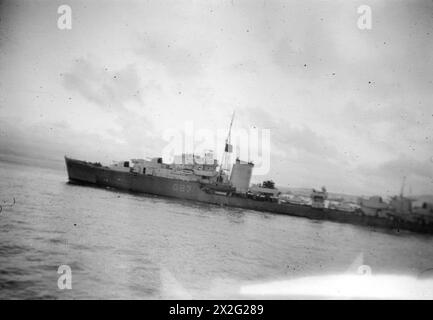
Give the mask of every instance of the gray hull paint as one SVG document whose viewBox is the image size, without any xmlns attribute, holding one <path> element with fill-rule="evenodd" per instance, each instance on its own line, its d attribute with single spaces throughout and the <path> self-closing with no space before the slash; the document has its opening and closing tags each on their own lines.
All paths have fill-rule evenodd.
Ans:
<svg viewBox="0 0 433 320">
<path fill-rule="evenodd" d="M 75 182 L 95 185 L 103 187 L 110 187 L 123 190 L 189 200 L 219 205 L 288 215 L 302 217 L 319 220 L 324 220 L 391 229 L 403 229 L 425 233 L 433 233 L 433 225 L 422 225 L 415 223 L 403 221 L 399 221 L 364 215 L 357 213 L 326 209 L 319 209 L 308 206 L 289 204 L 280 204 L 273 202 L 265 201 L 261 201 L 235 196 L 229 196 L 210 194 L 202 190 L 199 182 L 189 182 L 161 177 L 112 170 L 106 167 L 96 166 L 90 163 L 65 157 L 66 164 L 69 180 Z"/>
</svg>

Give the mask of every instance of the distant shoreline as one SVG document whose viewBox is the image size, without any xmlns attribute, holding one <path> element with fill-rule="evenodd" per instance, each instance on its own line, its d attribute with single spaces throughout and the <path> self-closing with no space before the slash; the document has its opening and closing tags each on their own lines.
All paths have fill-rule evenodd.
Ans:
<svg viewBox="0 0 433 320">
<path fill-rule="evenodd" d="M 59 159 L 55 159 L 47 158 L 44 159 L 27 156 L 16 155 L 0 153 L 0 162 L 22 165 L 38 167 L 43 168 L 52 169 L 61 171 L 65 170 L 65 166 L 63 161 L 63 157 Z"/>
</svg>

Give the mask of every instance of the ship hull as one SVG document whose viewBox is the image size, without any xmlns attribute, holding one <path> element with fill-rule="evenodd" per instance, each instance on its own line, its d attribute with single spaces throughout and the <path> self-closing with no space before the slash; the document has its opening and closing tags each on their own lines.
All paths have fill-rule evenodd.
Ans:
<svg viewBox="0 0 433 320">
<path fill-rule="evenodd" d="M 209 193 L 203 190 L 199 182 L 193 182 L 148 175 L 119 171 L 86 162 L 65 157 L 66 166 L 69 180 L 74 183 L 87 184 L 103 187 L 109 187 L 127 191 L 142 193 L 201 202 L 223 206 L 234 207 L 259 211 L 264 212 L 268 212 L 319 220 L 325 220 L 375 227 L 391 229 L 402 229 L 424 233 L 433 233 L 433 225 L 422 225 L 415 223 L 388 219 L 379 217 L 362 215 L 361 213 L 356 213 L 329 209 L 313 208 L 311 206 L 265 201 L 261 201 L 239 196 L 229 196 Z"/>
</svg>

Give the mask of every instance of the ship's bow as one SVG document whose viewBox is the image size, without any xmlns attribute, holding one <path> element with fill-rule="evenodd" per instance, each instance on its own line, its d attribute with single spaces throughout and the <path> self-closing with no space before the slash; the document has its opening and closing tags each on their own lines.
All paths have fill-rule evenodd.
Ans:
<svg viewBox="0 0 433 320">
<path fill-rule="evenodd" d="M 96 183 L 97 179 L 96 180 L 97 174 L 97 168 L 86 162 L 70 158 L 65 156 L 65 162 L 67 170 L 68 178 L 71 182 L 92 183 Z"/>
</svg>

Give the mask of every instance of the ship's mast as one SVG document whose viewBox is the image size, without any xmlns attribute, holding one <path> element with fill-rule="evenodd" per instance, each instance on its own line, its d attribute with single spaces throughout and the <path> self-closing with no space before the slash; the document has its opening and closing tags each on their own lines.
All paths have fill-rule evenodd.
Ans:
<svg viewBox="0 0 433 320">
<path fill-rule="evenodd" d="M 403 176 L 402 184 L 400 194 L 401 199 L 403 196 L 404 188 L 405 186 L 406 176 Z"/>
<path fill-rule="evenodd" d="M 230 154 L 232 153 L 231 136 L 231 131 L 234 119 L 235 114 L 234 110 L 233 112 L 229 128 L 228 135 L 225 142 L 225 147 L 220 167 L 220 176 L 223 170 L 225 170 L 229 171 L 228 167 L 230 162 Z"/>
</svg>

